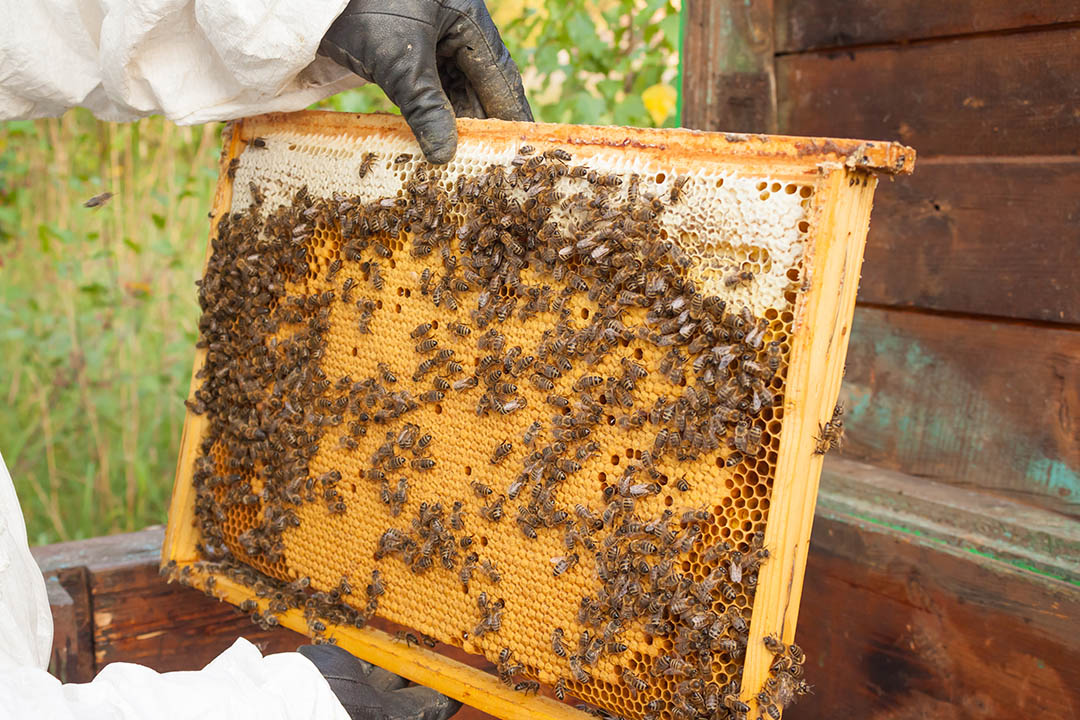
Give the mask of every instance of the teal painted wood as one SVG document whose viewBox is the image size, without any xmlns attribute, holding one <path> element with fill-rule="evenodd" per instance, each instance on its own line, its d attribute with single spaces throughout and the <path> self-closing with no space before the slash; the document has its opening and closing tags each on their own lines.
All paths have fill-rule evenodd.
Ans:
<svg viewBox="0 0 1080 720">
<path fill-rule="evenodd" d="M 856 311 L 843 390 L 847 431 L 842 456 L 956 485 L 983 489 L 1074 516 L 1080 515 L 1080 330 L 860 307 Z"/>
</svg>

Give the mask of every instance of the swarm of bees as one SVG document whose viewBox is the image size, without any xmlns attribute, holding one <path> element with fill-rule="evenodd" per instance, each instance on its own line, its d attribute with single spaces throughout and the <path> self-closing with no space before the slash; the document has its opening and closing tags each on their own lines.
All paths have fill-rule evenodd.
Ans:
<svg viewBox="0 0 1080 720">
<path fill-rule="evenodd" d="M 584 691 L 607 657 L 626 653 L 628 632 L 672 639 L 673 650 L 657 656 L 643 673 L 624 668 L 617 679 L 644 705 L 643 719 L 746 718 L 738 679 L 720 685 L 712 679 L 714 661 L 741 663 L 749 634 L 744 598 L 752 598 L 759 568 L 769 555 L 760 531 L 741 546 L 707 539 L 711 507 L 645 515 L 641 504 L 662 493 L 669 479 L 661 467 L 720 452 L 728 468 L 758 457 L 764 446 L 762 412 L 776 405 L 782 372 L 782 339 L 767 320 L 703 292 L 689 276 L 690 257 L 660 231 L 665 206 L 682 201 L 689 177 L 675 177 L 668 194 L 650 194 L 637 174 L 627 180 L 576 163 L 566 150 L 523 147 L 510 163 L 445 182 L 438 169 L 422 165 L 411 172 L 400 195 L 365 201 L 336 193 L 325 199 L 299 189 L 290 203 L 271 210 L 255 186 L 250 211 L 229 213 L 219 221 L 206 274 L 199 284 L 201 347 L 207 351 L 199 388 L 187 406 L 209 420 L 193 476 L 203 566 L 253 588 L 260 601 L 243 609 L 267 627 L 286 609 L 301 608 L 316 638 L 335 625 L 363 625 L 386 591 L 377 568 L 363 592 L 354 593 L 346 577 L 329 592 L 279 578 L 287 530 L 299 526 L 298 506 L 322 502 L 331 515 L 349 511 L 339 470 L 313 474 L 312 460 L 324 446 L 355 454 L 377 442 L 362 475 L 398 524 L 382 532 L 373 560 L 401 562 L 413 573 L 448 572 L 467 592 L 481 578 L 476 624 L 461 631 L 466 640 L 500 632 L 506 600 L 487 596 L 500 581 L 500 571 L 465 530 L 474 523 L 507 523 L 531 541 L 541 533 L 559 533 L 566 552 L 550 559 L 554 578 L 595 570 L 595 592 L 581 598 L 575 631 L 553 628 L 549 647 L 568 669 L 553 688 L 557 696 Z M 453 319 L 422 322 L 409 332 L 411 386 L 383 361 L 371 378 L 330 377 L 322 365 L 332 313 L 351 312 L 360 334 L 370 333 L 384 287 L 382 271 L 399 251 L 430 260 L 413 291 Z M 414 498 L 413 479 L 438 467 L 430 449 L 438 440 L 409 416 L 452 395 L 468 394 L 477 416 L 507 416 L 526 410 L 552 416 L 490 446 L 489 465 L 507 475 L 505 489 L 463 480 L 461 501 Z M 559 502 L 560 487 L 602 448 L 592 437 L 604 423 L 629 431 L 647 429 L 652 440 L 590 504 Z M 757 697 L 763 718 L 807 689 L 792 645 L 779 653 L 770 683 Z M 303 293 L 314 260 L 307 244 L 316 228 L 335 228 L 342 238 L 340 254 L 320 276 L 338 290 Z M 500 327 L 540 316 L 553 320 L 534 348 L 512 343 Z M 496 668 L 504 683 L 527 694 L 540 688 L 506 647 Z M 643 407 L 638 386 L 653 373 L 670 384 L 670 393 Z M 817 441 L 820 453 L 840 443 L 840 407 Z M 712 571 L 702 579 L 684 570 L 681 560 L 693 550 Z M 755 283 L 753 272 L 737 268 L 722 279 L 727 289 Z M 652 347 L 662 359 L 653 367 L 626 351 L 635 343 Z M 230 538 L 224 526 L 248 507 L 243 532 Z M 597 309 L 580 324 L 569 308 L 587 300 Z M 367 152 L 358 167 L 360 179 L 371 174 L 378 156 Z M 475 365 L 451 345 L 470 342 L 477 354 Z M 618 360 L 615 375 L 596 370 L 609 355 Z M 413 159 L 405 152 L 389 160 L 396 169 Z M 682 493 L 691 487 L 684 475 L 670 481 Z M 407 632 L 399 638 L 410 645 L 427 641 Z M 531 408 L 525 391 L 546 401 Z"/>
</svg>

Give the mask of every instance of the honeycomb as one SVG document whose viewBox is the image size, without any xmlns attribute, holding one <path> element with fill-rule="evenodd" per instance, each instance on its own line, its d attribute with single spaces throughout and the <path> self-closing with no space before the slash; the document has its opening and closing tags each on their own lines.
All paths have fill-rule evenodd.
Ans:
<svg viewBox="0 0 1080 720">
<path fill-rule="evenodd" d="M 456 158 L 448 166 L 428 166 L 403 126 L 359 119 L 357 133 L 315 132 L 298 123 L 272 124 L 244 142 L 221 180 L 232 196 L 216 231 L 200 289 L 202 362 L 188 416 L 204 417 L 191 483 L 202 566 L 244 582 L 270 609 L 253 613 L 257 622 L 274 624 L 273 614 L 302 607 L 312 635 L 333 642 L 336 625 L 361 625 L 375 615 L 413 629 L 426 644 L 445 643 L 488 658 L 511 688 L 572 696 L 609 714 L 632 718 L 745 717 L 742 701 L 760 689 L 740 686 L 759 568 L 770 556 L 764 545 L 784 414 L 785 383 L 798 300 L 809 282 L 806 252 L 818 186 L 813 174 L 800 179 L 705 154 L 638 152 L 618 145 L 558 143 L 511 134 L 462 133 Z M 762 703 L 788 704 L 802 662 L 792 645 L 788 684 Z"/>
</svg>

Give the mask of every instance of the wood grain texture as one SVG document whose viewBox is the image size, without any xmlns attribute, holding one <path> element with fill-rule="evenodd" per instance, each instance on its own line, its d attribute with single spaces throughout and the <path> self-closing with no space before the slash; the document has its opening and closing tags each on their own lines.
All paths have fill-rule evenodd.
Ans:
<svg viewBox="0 0 1080 720">
<path fill-rule="evenodd" d="M 1080 324 L 1080 158 L 976 160 L 952 159 L 922 162 L 918 173 L 884 185 L 876 195 L 859 298 L 863 302 L 1063 323 Z"/>
<path fill-rule="evenodd" d="M 682 124 L 686 127 L 714 131 L 767 133 L 776 131 L 776 105 L 773 40 L 773 0 L 687 0 L 684 12 L 682 107 Z"/>
<path fill-rule="evenodd" d="M 961 155 L 1080 154 L 1080 84 L 1076 80 L 1076 69 L 1080 64 L 1080 28 L 1069 27 L 1058 30 L 998 36 L 980 36 L 927 43 L 781 56 L 776 62 L 779 130 L 784 133 L 840 136 L 896 138 L 916 148 L 922 156 Z"/>
<path fill-rule="evenodd" d="M 949 483 L 985 489 L 1075 516 L 1080 512 L 1080 331 L 864 307 L 856 310 L 844 389 L 846 433 L 842 456 Z"/>
<path fill-rule="evenodd" d="M 167 583 L 158 575 L 163 528 L 155 527 L 140 532 L 35 548 L 33 554 L 44 574 L 62 574 L 77 571 L 85 572 L 87 589 L 92 615 L 87 628 L 92 638 L 81 647 L 92 648 L 90 677 L 110 662 L 132 662 L 146 664 L 160 671 L 199 669 L 227 648 L 239 637 L 246 637 L 266 652 L 292 651 L 306 639 L 288 630 L 262 631 L 231 606 L 214 600 L 195 590 Z"/>
<path fill-rule="evenodd" d="M 969 554 L 956 552 L 904 533 L 843 516 L 819 515 L 813 534 L 798 639 L 808 655 L 807 676 L 815 691 L 788 711 L 785 717 L 809 720 L 855 717 L 867 720 L 1016 720 L 1020 718 L 1068 720 L 1080 714 L 1080 646 L 1076 641 L 1076 620 L 1080 615 L 1080 588 Z"/>
<path fill-rule="evenodd" d="M 775 0 L 776 52 L 789 53 L 818 48 L 905 41 L 938 37 L 1020 29 L 1028 27 L 1080 21 L 1080 3 L 1076 0 L 948 0 L 840 0 Z"/>
</svg>

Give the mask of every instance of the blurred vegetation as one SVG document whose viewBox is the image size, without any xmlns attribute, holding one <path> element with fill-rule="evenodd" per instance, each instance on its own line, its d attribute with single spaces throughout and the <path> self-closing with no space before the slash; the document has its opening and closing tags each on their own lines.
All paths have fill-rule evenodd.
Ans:
<svg viewBox="0 0 1080 720">
<path fill-rule="evenodd" d="M 178 127 L 157 117 L 130 124 L 99 123 L 84 110 L 73 110 L 61 118 L 0 124 L 0 448 L 17 488 L 32 544 L 89 537 L 164 522 L 181 434 L 196 338 L 197 303 L 194 284 L 203 261 L 220 144 L 220 125 Z M 521 70 L 537 121 L 650 126 L 676 125 L 679 3 L 668 0 L 509 0 L 493 5 L 495 18 Z M 396 111 L 377 87 L 367 86 L 325 100 L 316 106 L 351 112 Z M 86 209 L 83 202 L 106 191 L 115 194 L 104 206 Z"/>
</svg>

